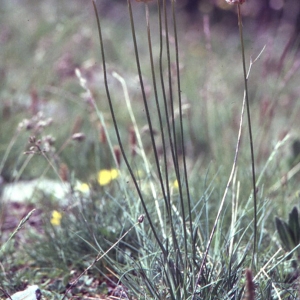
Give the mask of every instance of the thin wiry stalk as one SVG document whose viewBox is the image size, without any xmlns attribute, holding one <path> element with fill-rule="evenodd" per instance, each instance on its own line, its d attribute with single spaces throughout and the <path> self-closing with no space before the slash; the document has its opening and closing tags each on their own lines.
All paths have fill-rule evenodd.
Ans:
<svg viewBox="0 0 300 300">
<path fill-rule="evenodd" d="M 161 13 L 162 15 L 161 9 L 160 0 L 158 0 L 158 4 L 159 24 L 159 30 L 160 46 L 159 63 L 160 75 L 162 91 L 163 96 L 163 100 L 165 112 L 165 116 L 166 120 L 170 119 L 169 118 L 169 113 L 167 101 L 166 90 L 164 81 L 163 70 L 163 41 L 162 28 L 162 24 Z M 171 131 L 170 125 L 171 124 L 167 121 L 167 132 L 169 140 L 171 155 L 175 166 L 175 157 L 174 148 Z M 163 0 L 163 11 L 165 8 L 165 0 Z M 166 42 L 167 47 L 166 48 L 168 53 L 168 39 Z M 164 31 L 168 32 L 168 27 L 166 27 Z"/>
<path fill-rule="evenodd" d="M 164 132 L 165 131 L 161 130 L 162 134 L 162 140 L 164 152 L 164 156 L 165 178 L 168 204 L 167 205 L 167 209 L 169 209 L 169 214 L 172 234 L 173 244 L 176 245 L 178 244 L 175 233 L 173 225 L 173 220 L 172 215 L 170 198 L 171 198 L 170 192 L 169 181 L 168 164 L 167 153 L 165 137 Z M 166 98 L 166 94 L 163 73 L 163 68 L 162 64 L 163 58 L 163 52 L 162 31 L 161 6 L 161 4 L 160 0 L 157 0 L 158 13 L 159 23 L 159 38 L 160 42 L 159 43 L 160 47 L 159 54 L 159 71 L 162 91 L 163 97 L 163 102 L 165 106 L 165 111 L 167 111 Z M 167 134 L 170 132 L 169 125 L 168 121 L 167 124 Z M 171 146 L 171 151 L 173 151 L 172 147 Z"/>
<path fill-rule="evenodd" d="M 163 14 L 165 21 L 166 42 L 167 58 L 169 68 L 168 69 L 170 75 L 170 54 L 169 47 L 168 28 L 166 8 L 166 1 L 164 0 L 162 1 L 163 7 L 163 12 L 161 12 L 161 4 L 160 0 L 157 1 L 158 5 L 159 25 L 160 54 L 159 55 L 159 68 L 161 84 L 162 91 L 163 97 L 163 103 L 165 112 L 165 116 L 167 127 L 167 134 L 169 141 L 170 151 L 173 163 L 174 168 L 176 169 L 176 161 L 177 163 L 176 154 L 176 148 L 173 143 L 173 141 L 169 119 L 169 110 L 167 102 L 166 90 L 164 81 L 163 66 L 163 43 L 162 20 L 162 14 Z M 172 212 L 171 214 L 170 225 L 172 236 L 173 243 L 176 253 L 176 257 L 175 266 L 176 270 L 179 270 L 179 260 L 183 266 L 182 254 L 180 250 L 178 245 L 178 241 L 173 223 Z M 168 178 L 168 174 L 166 174 L 166 178 Z M 175 276 L 170 276 L 173 278 Z M 171 201 L 170 206 L 171 208 Z"/>
<path fill-rule="evenodd" d="M 193 239 L 192 235 L 193 231 L 192 219 L 191 210 L 191 201 L 190 197 L 189 186 L 186 161 L 185 146 L 183 128 L 183 119 L 182 108 L 181 87 L 180 77 L 179 62 L 179 50 L 178 43 L 177 26 L 175 8 L 175 1 L 173 0 L 172 3 L 173 20 L 174 28 L 175 45 L 176 51 L 175 50 L 176 60 L 177 82 L 178 91 L 179 103 L 179 114 L 181 137 L 181 143 L 183 162 L 184 176 L 186 188 L 188 205 L 189 221 L 191 238 L 192 250 L 192 256 L 194 260 L 195 258 L 195 244 L 193 243 Z"/>
<path fill-rule="evenodd" d="M 174 106 L 173 87 L 172 82 L 171 61 L 170 46 L 169 41 L 168 18 L 166 3 L 166 0 L 163 0 L 163 7 L 165 26 L 167 63 L 169 91 L 169 99 L 171 114 L 171 122 L 172 126 L 170 126 L 169 121 L 167 122 L 169 138 L 170 142 L 172 158 L 179 190 L 179 194 L 181 205 L 181 216 L 183 221 L 182 225 L 184 237 L 184 247 L 185 259 L 183 264 L 182 258 L 182 254 L 179 248 L 176 253 L 179 255 L 181 263 L 184 267 L 184 276 L 187 276 L 188 264 L 188 258 L 187 233 L 187 229 L 185 223 L 186 218 L 185 215 L 185 211 L 183 199 L 184 199 L 183 195 L 180 172 L 179 168 L 178 155 L 178 147 L 176 133 L 175 115 Z M 177 76 L 178 92 L 178 96 L 180 100 L 179 107 L 180 112 L 181 134 L 183 139 L 182 115 L 182 111 L 180 93 L 181 93 L 180 88 L 179 64 L 178 53 L 178 39 L 176 41 L 175 49 L 176 61 Z M 175 5 L 173 0 L 172 3 L 172 7 L 174 30 L 174 34 L 177 38 L 177 34 L 175 12 Z M 170 118 L 166 98 L 164 98 L 166 118 L 168 121 Z M 184 284 L 184 292 L 186 295 L 186 287 Z M 176 268 L 178 268 L 178 263 L 176 259 Z M 191 229 L 191 241 L 193 231 Z M 189 208 L 189 213 L 191 213 L 190 206 Z M 182 143 L 182 149 L 184 146 Z M 183 156 L 186 154 L 184 152 Z M 187 182 L 187 177 L 185 181 Z"/>
<path fill-rule="evenodd" d="M 178 149 L 177 143 L 175 123 L 174 101 L 173 94 L 172 78 L 171 65 L 171 59 L 169 39 L 168 21 L 168 17 L 166 4 L 166 0 L 163 0 L 163 6 L 165 26 L 165 30 L 166 38 L 165 37 L 166 45 L 167 63 L 169 91 L 171 116 L 171 122 L 172 126 L 170 126 L 168 120 L 168 131 L 170 143 L 172 151 L 172 156 L 176 177 L 178 183 L 180 199 L 183 199 L 182 188 L 179 168 L 177 148 Z M 186 256 L 188 252 L 187 245 L 187 236 L 186 227 L 183 225 L 184 236 L 185 252 Z M 181 264 L 184 265 L 185 271 L 187 268 L 187 259 L 183 262 L 181 250 L 177 248 L 178 254 L 180 258 Z M 170 117 L 168 111 L 167 107 L 168 107 L 167 103 L 165 102 L 166 119 L 169 120 Z M 182 218 L 185 222 L 185 217 L 184 208 L 182 204 Z M 176 264 L 176 268 L 178 267 Z M 172 137 L 173 134 L 173 139 Z"/>
<path fill-rule="evenodd" d="M 175 119 L 173 101 L 172 75 L 171 70 L 171 58 L 169 40 L 168 17 L 166 4 L 166 0 L 163 0 L 163 9 L 165 25 L 165 39 L 166 43 L 167 65 L 168 75 L 169 95 L 170 109 L 171 113 L 171 117 L 172 129 L 168 121 L 168 132 L 170 140 L 170 143 L 172 151 L 172 157 L 177 179 L 178 181 L 178 176 L 179 170 L 178 166 L 177 147 L 176 137 L 175 130 Z M 165 105 L 166 109 L 165 114 L 166 112 L 166 119 L 169 120 L 170 116 L 168 110 L 168 105 L 166 101 Z M 179 187 L 180 186 L 180 182 L 178 182 Z"/>
<path fill-rule="evenodd" d="M 131 4 L 131 0 L 127 0 L 128 5 L 129 13 L 132 32 L 132 36 L 134 45 L 134 49 L 139 79 L 142 95 L 143 100 L 146 114 L 147 121 L 149 128 L 152 146 L 153 150 L 158 174 L 162 192 L 164 198 L 166 199 L 166 195 L 162 177 L 159 160 L 157 150 L 156 144 L 154 136 L 152 123 L 149 109 L 146 97 L 142 75 L 139 57 L 137 43 L 136 39 L 134 22 Z"/>
<path fill-rule="evenodd" d="M 161 4 L 160 0 L 157 0 L 158 5 L 159 25 L 159 37 L 160 43 L 159 41 L 160 46 L 159 61 L 159 69 L 162 92 L 165 114 L 165 118 L 167 121 L 167 134 L 169 141 L 171 156 L 173 160 L 173 164 L 175 165 L 175 149 L 173 143 L 170 125 L 169 120 L 168 122 L 169 117 L 169 113 L 166 94 L 166 90 L 164 81 L 163 68 L 163 48 L 162 25 L 162 19 Z M 175 232 L 172 218 L 170 219 L 171 223 L 170 225 L 171 229 L 173 242 L 175 249 L 178 249 L 178 241 Z M 167 194 L 170 195 L 169 188 L 169 183 L 167 161 L 166 162 L 166 167 L 165 172 L 166 170 L 166 176 Z M 165 9 L 165 4 L 166 6 L 165 0 L 163 0 L 163 9 Z M 167 50 L 168 48 L 168 38 L 166 42 L 167 44 Z M 166 32 L 168 32 L 168 27 L 165 28 Z M 170 197 L 167 199 L 170 201 Z M 171 203 L 170 202 L 170 207 L 171 207 Z"/>
<path fill-rule="evenodd" d="M 172 123 L 173 125 L 174 143 L 176 154 L 176 160 L 177 164 L 176 169 L 177 169 L 176 176 L 178 184 L 180 199 L 181 207 L 181 211 L 183 222 L 183 227 L 184 241 L 185 253 L 184 270 L 187 271 L 188 257 L 187 234 L 187 230 L 185 222 L 186 217 L 185 216 L 184 200 L 182 187 L 181 180 L 181 176 L 180 172 L 179 167 L 177 152 L 178 147 L 177 142 L 175 123 L 174 106 L 174 99 L 171 98 Z M 178 42 L 179 41 L 175 40 L 175 47 L 176 65 L 177 77 L 178 91 L 179 103 L 180 121 L 181 137 L 183 143 L 183 138 L 182 115 L 181 98 L 180 83 L 179 66 L 178 55 Z M 176 23 L 175 12 L 175 5 L 173 0 L 172 3 L 173 20 L 174 28 L 174 36 L 176 36 L 176 26 L 175 21 Z M 171 73 L 169 73 L 169 79 L 171 83 Z M 184 150 L 182 148 L 183 154 L 184 158 Z M 187 183 L 187 178 L 185 180 Z M 186 275 L 186 272 L 183 273 Z M 184 149 L 184 144 L 183 147 Z"/>
<path fill-rule="evenodd" d="M 151 119 L 145 95 L 143 83 L 141 74 L 140 65 L 135 34 L 133 18 L 131 6 L 131 2 L 128 0 L 128 5 L 132 29 L 132 33 L 134 45 L 137 67 L 140 80 L 140 84 L 142 91 L 145 109 L 150 132 L 152 132 L 152 128 Z M 151 36 L 149 22 L 149 18 L 148 7 L 146 3 L 146 13 L 147 25 L 148 39 L 150 55 L 151 68 L 154 86 L 157 109 L 158 110 L 161 128 L 161 132 L 163 133 L 163 129 L 161 119 L 160 111 L 157 94 L 156 84 L 151 43 Z M 160 168 L 156 151 L 156 147 L 154 138 L 151 134 L 152 144 L 154 152 L 162 190 L 166 201 L 169 201 L 169 203 L 166 203 L 170 215 L 171 217 L 171 212 L 170 207 L 170 199 L 166 199 Z M 185 217 L 184 209 L 182 189 L 180 182 L 180 176 L 177 155 L 174 161 L 176 171 L 176 175 L 179 185 L 180 195 L 182 207 L 182 215 L 184 221 Z M 186 228 L 184 224 L 183 226 L 184 233 L 185 253 L 186 257 L 185 258 L 184 266 L 185 270 L 187 269 L 187 256 L 188 252 L 187 245 L 187 237 Z M 175 128 L 174 104 L 171 96 L 171 109 L 172 113 L 173 135 L 174 140 L 176 139 Z M 176 244 L 178 243 L 175 237 L 174 228 L 171 223 L 171 228 L 173 235 L 173 239 L 176 243 L 175 245 L 176 252 L 180 259 L 182 264 L 182 256 L 181 252 Z M 169 61 L 169 74 L 170 96 L 172 93 L 172 88 L 171 81 L 170 58 Z M 175 142 L 174 152 L 176 151 L 177 147 Z M 167 25 L 166 11 L 165 9 L 165 15 L 166 23 Z M 169 265 L 166 261 L 167 269 L 169 269 Z M 180 295 L 179 289 L 177 289 L 177 294 Z M 178 266 L 178 261 L 176 258 L 176 266 Z M 177 278 L 177 283 L 181 282 Z M 179 69 L 179 64 L 177 61 L 177 65 Z M 175 49 L 178 50 L 178 47 Z M 183 289 L 186 291 L 186 288 Z M 165 164 L 167 163 L 165 160 Z M 178 52 L 177 57 L 178 59 Z M 167 56 L 170 57 L 170 55 Z"/>
<path fill-rule="evenodd" d="M 170 195 L 169 184 L 169 178 L 167 161 L 167 157 L 165 140 L 165 136 L 163 126 L 161 113 L 158 98 L 156 81 L 154 65 L 153 59 L 151 39 L 151 34 L 149 20 L 149 11 L 147 3 L 146 4 L 146 13 L 147 27 L 148 39 L 150 59 L 153 84 L 155 96 L 155 100 L 159 119 L 160 126 L 160 130 L 162 135 L 162 139 L 164 154 L 164 164 L 166 176 L 166 183 L 167 197 L 164 198 L 167 211 L 170 222 L 170 226 L 172 234 L 173 243 L 176 249 L 178 249 L 178 243 L 175 232 L 174 227 L 172 214 L 171 207 Z M 159 18 L 161 17 L 159 13 Z M 163 185 L 163 182 L 160 183 Z M 161 19 L 160 19 L 160 23 L 161 23 Z M 161 177 L 160 180 L 162 180 Z"/>
<path fill-rule="evenodd" d="M 153 224 L 145 202 L 137 181 L 134 174 L 124 150 L 119 131 L 118 126 L 116 119 L 112 102 L 110 95 L 110 91 L 108 85 L 105 56 L 104 49 L 101 26 L 99 17 L 98 12 L 96 6 L 95 0 L 93 0 L 93 5 L 96 17 L 99 37 L 101 51 L 103 70 L 105 87 L 109 105 L 112 118 L 116 134 L 122 155 L 123 155 L 124 161 L 127 167 L 133 181 L 141 202 L 147 218 L 152 231 L 159 246 L 164 254 L 165 256 L 165 249 L 159 237 Z"/>
<path fill-rule="evenodd" d="M 147 31 L 149 51 L 150 60 L 152 77 L 156 105 L 159 121 L 161 134 L 162 136 L 163 149 L 164 153 L 164 164 L 166 173 L 167 195 L 164 194 L 164 198 L 168 216 L 170 221 L 172 234 L 175 245 L 178 245 L 174 229 L 173 222 L 171 207 L 170 198 L 170 193 L 168 183 L 169 182 L 168 177 L 168 171 L 166 151 L 165 138 L 160 107 L 158 99 L 157 87 L 156 80 L 154 64 L 153 59 L 152 47 L 151 38 L 151 34 L 149 16 L 149 10 L 147 2 L 145 5 L 146 11 Z M 163 182 L 162 177 L 159 173 L 159 179 L 161 183 L 162 188 L 163 186 Z M 160 167 L 158 164 L 157 167 L 160 171 Z M 172 282 L 174 286 L 174 277 L 172 281 Z M 168 262 L 167 265 L 167 269 L 169 270 Z"/>
<path fill-rule="evenodd" d="M 136 39 L 134 22 L 131 4 L 131 0 L 127 0 L 128 5 L 129 13 L 132 32 L 132 35 L 134 47 L 136 62 L 140 85 L 142 93 L 142 96 L 144 104 L 146 115 L 147 120 L 149 128 L 152 146 L 155 158 L 155 161 L 156 165 L 162 192 L 164 199 L 167 199 L 164 186 L 160 167 L 156 144 L 154 136 L 153 131 L 152 123 L 150 114 L 146 97 L 143 80 L 141 70 L 139 57 L 137 43 Z M 163 249 L 164 258 L 167 262 L 168 256 L 168 252 Z M 166 267 L 170 270 L 170 267 L 168 263 L 166 263 Z M 180 256 L 181 254 L 179 250 Z M 161 241 L 158 242 L 161 243 Z M 175 246 L 176 247 L 177 243 Z M 181 259 L 182 261 L 182 256 Z"/>
<path fill-rule="evenodd" d="M 172 150 L 172 156 L 174 168 L 178 185 L 179 192 L 179 196 L 181 201 L 181 215 L 183 222 L 184 244 L 185 250 L 185 254 L 184 269 L 187 270 L 187 255 L 188 251 L 187 246 L 187 237 L 186 226 L 184 225 L 185 219 L 185 211 L 182 199 L 183 199 L 183 196 L 181 180 L 179 164 L 178 151 L 178 147 L 176 131 L 175 116 L 174 102 L 173 89 L 172 75 L 171 66 L 171 56 L 169 38 L 168 19 L 168 15 L 167 10 L 166 1 L 164 0 L 163 5 L 165 24 L 165 35 L 167 58 L 168 81 L 169 91 L 169 102 L 171 118 L 171 127 L 169 124 L 169 135 L 170 143 Z M 166 109 L 166 119 L 170 120 L 170 116 Z M 178 249 L 178 254 L 182 257 L 182 252 Z M 183 261 L 181 258 L 181 262 L 183 265 Z M 168 107 L 168 104 L 165 105 Z"/>
<path fill-rule="evenodd" d="M 243 29 L 241 13 L 240 3 L 237 4 L 238 16 L 238 24 L 239 28 L 241 45 L 242 57 L 243 67 L 244 83 L 246 103 L 246 107 L 249 133 L 250 145 L 251 156 L 252 174 L 253 196 L 254 219 L 254 232 L 253 247 L 252 260 L 251 265 L 252 263 L 252 268 L 256 269 L 257 261 L 257 256 L 255 260 L 257 248 L 257 208 L 256 185 L 255 162 L 254 156 L 254 152 L 251 121 L 250 109 L 248 89 L 248 83 L 246 67 L 245 60 L 245 53 L 243 37 Z"/>
<path fill-rule="evenodd" d="M 179 51 L 177 31 L 177 25 L 175 9 L 175 2 L 176 1 L 172 0 L 172 9 L 173 27 L 175 42 L 175 53 L 176 67 L 177 87 L 179 111 L 180 134 L 181 140 L 181 145 L 183 161 L 183 166 L 184 172 L 183 177 L 185 182 L 188 204 L 189 223 L 190 227 L 189 229 L 192 247 L 192 258 L 195 259 L 195 244 L 193 241 L 193 231 L 191 211 L 190 197 L 188 181 L 187 172 L 185 152 L 184 136 L 183 131 L 183 118 L 182 109 L 181 86 L 180 78 L 179 57 Z M 188 255 L 187 234 L 187 230 L 185 220 L 185 215 L 184 200 L 180 175 L 179 166 L 177 166 L 178 170 L 177 178 L 179 190 L 181 206 L 183 222 L 183 227 L 185 247 L 185 254 L 184 277 L 183 282 L 187 282 L 188 272 L 189 272 L 188 263 Z M 185 298 L 187 297 L 187 286 L 185 285 L 183 286 Z M 172 119 L 174 122 L 174 112 L 173 110 Z M 176 141 L 175 139 L 175 151 L 177 150 Z M 175 128 L 175 124 L 173 124 L 173 131 Z M 176 137 L 174 131 L 174 140 Z M 192 290 L 194 287 L 192 281 Z M 194 270 L 192 270 L 192 274 L 194 274 Z M 178 165 L 178 158 L 177 163 Z"/>
<path fill-rule="evenodd" d="M 149 8 L 147 2 L 145 5 L 146 10 L 147 32 L 148 40 L 149 52 L 151 69 L 152 77 L 154 92 L 156 107 L 158 115 L 160 130 L 162 137 L 163 150 L 164 160 L 164 164 L 166 172 L 166 177 L 168 180 L 167 163 L 165 139 L 165 138 L 162 119 L 160 107 L 158 99 L 157 86 L 156 81 L 155 70 L 154 66 L 152 49 L 151 34 L 149 16 Z M 164 198 L 167 211 L 168 217 L 171 218 L 171 214 L 170 197 L 170 193 L 168 185 L 168 181 L 167 180 L 166 185 L 167 193 Z M 162 178 L 158 177 L 161 181 L 161 185 L 163 186 L 163 183 Z"/>
</svg>

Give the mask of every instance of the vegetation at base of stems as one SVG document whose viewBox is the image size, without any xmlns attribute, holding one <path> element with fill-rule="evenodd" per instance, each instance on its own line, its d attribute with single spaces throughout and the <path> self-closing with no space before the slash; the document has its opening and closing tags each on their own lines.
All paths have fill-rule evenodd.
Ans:
<svg viewBox="0 0 300 300">
<path fill-rule="evenodd" d="M 100 41 L 102 66 L 92 67 L 98 59 L 95 31 L 88 31 L 88 26 L 77 27 L 76 18 L 70 26 L 61 26 L 56 37 L 57 47 L 63 46 L 63 37 L 74 34 L 74 41 L 89 42 L 96 51 L 82 54 L 92 56 L 92 61 L 70 64 L 74 74 L 67 79 L 61 74 L 62 84 L 58 90 L 49 85 L 44 91 L 32 78 L 38 88 L 32 86 L 29 95 L 33 116 L 24 120 L 6 144 L 0 164 L 1 176 L 10 181 L 39 176 L 40 182 L 47 176 L 58 178 L 66 192 L 59 198 L 37 186 L 31 200 L 36 210 L 31 218 L 38 214 L 38 225 L 14 232 L 11 238 L 6 233 L 1 235 L 1 245 L 8 239 L 0 277 L 1 289 L 12 291 L 24 288 L 25 280 L 40 284 L 49 298 L 64 294 L 72 287 L 66 296 L 100 295 L 105 293 L 117 297 L 157 299 L 259 299 L 297 297 L 298 266 L 294 263 L 290 265 L 287 259 L 298 243 L 297 239 L 290 240 L 282 231 L 294 232 L 295 221 L 285 222 L 278 218 L 276 222 L 280 240 L 286 237 L 282 250 L 274 233 L 274 216 L 286 214 L 286 199 L 296 202 L 297 167 L 296 156 L 292 166 L 286 153 L 291 140 L 292 130 L 284 134 L 281 124 L 285 118 L 280 99 L 273 102 L 266 95 L 286 96 L 298 85 L 289 72 L 282 68 L 283 77 L 272 74 L 267 68 L 262 47 L 253 55 L 246 75 L 247 46 L 243 47 L 243 72 L 239 65 L 237 39 L 230 43 L 207 28 L 201 44 L 187 33 L 184 42 L 174 0 L 171 4 L 163 0 L 143 3 L 127 0 L 128 16 L 121 31 L 105 18 L 102 12 L 97 17 Z M 42 107 L 43 99 L 36 99 L 41 94 L 59 98 L 57 105 L 69 102 L 72 110 L 66 104 L 67 118 L 49 118 L 37 112 L 37 107 Z M 246 141 L 247 135 L 242 122 L 243 110 L 243 75 L 251 97 L 246 107 L 257 113 L 251 115 L 255 160 Z M 265 85 L 255 79 L 260 70 L 270 75 Z M 299 105 L 294 101 L 290 108 L 296 125 Z M 140 213 L 145 213 L 145 223 L 133 227 Z M 8 203 L 1 203 L 0 225 L 5 223 L 3 210 Z M 251 165 L 255 163 L 257 175 L 253 186 Z M 13 152 L 27 153 L 16 160 Z M 294 63 L 291 55 L 285 68 Z M 255 269 L 250 270 L 255 256 Z M 11 122 L 12 117 L 6 112 L 7 119 Z M 253 196 L 257 198 L 253 207 Z M 150 6 L 156 7 L 156 13 Z"/>
<path fill-rule="evenodd" d="M 144 282 L 135 282 L 132 278 L 128 281 L 123 279 L 130 287 L 129 291 L 134 291 L 139 295 L 149 296 L 160 299 L 165 297 L 191 299 L 220 296 L 218 292 L 224 293 L 224 286 L 227 286 L 227 292 L 223 295 L 241 298 L 243 293 L 243 286 L 238 279 L 242 277 L 229 267 L 229 272 L 222 278 L 218 277 L 217 289 L 207 295 L 204 287 L 211 282 L 211 277 L 208 281 L 203 274 L 204 270 L 208 268 L 207 258 L 211 248 L 211 243 L 215 236 L 220 234 L 218 224 L 228 189 L 231 185 L 235 171 L 239 149 L 240 136 L 239 136 L 233 168 L 217 215 L 209 239 L 204 240 L 207 245 L 205 252 L 200 250 L 196 255 L 196 248 L 200 249 L 200 245 L 194 238 L 194 233 L 199 225 L 195 222 L 196 216 L 192 215 L 190 192 L 188 182 L 183 129 L 183 121 L 181 95 L 178 46 L 175 13 L 175 4 L 172 0 L 172 20 L 174 25 L 175 73 L 171 74 L 171 62 L 168 26 L 168 15 L 165 1 L 158 1 L 158 10 L 159 36 L 162 37 L 162 20 L 165 20 L 164 27 L 166 38 L 165 44 L 168 70 L 166 80 L 161 68 L 156 74 L 153 63 L 151 32 L 149 20 L 149 7 L 145 1 L 147 34 L 149 49 L 149 55 L 156 107 L 160 128 L 160 134 L 162 138 L 162 152 L 166 154 L 167 144 L 172 158 L 171 169 L 168 165 L 166 155 L 162 156 L 158 161 L 157 146 L 154 136 L 151 117 L 145 92 L 136 37 L 134 19 L 130 0 L 127 0 L 128 5 L 135 57 L 146 117 L 149 128 L 158 179 L 161 189 L 161 197 L 165 204 L 165 216 L 161 219 L 168 220 L 168 225 L 161 223 L 159 232 L 152 222 L 146 203 L 124 149 L 120 134 L 110 90 L 107 79 L 106 61 L 100 21 L 95 2 L 93 2 L 96 13 L 103 67 L 105 88 L 118 141 L 126 165 L 131 175 L 146 215 L 149 219 L 149 226 L 159 249 L 160 258 L 155 257 L 153 261 L 162 267 L 156 271 L 158 281 L 155 281 L 152 274 L 154 267 L 148 264 L 143 265 L 140 259 L 140 274 Z M 256 267 L 257 261 L 257 237 L 258 217 L 256 181 L 252 131 L 250 112 L 250 105 L 245 64 L 245 55 L 240 7 L 241 3 L 237 3 L 240 33 L 242 48 L 245 94 L 250 141 L 253 185 L 254 211 L 254 241 L 251 265 Z M 169 191 L 169 175 L 170 169 L 176 174 L 176 178 L 179 188 L 179 201 L 175 214 L 172 210 L 172 196 Z M 164 109 L 159 106 L 157 90 L 157 77 L 160 77 L 162 93 L 164 104 Z M 176 128 L 174 108 L 175 102 L 173 96 L 177 86 L 178 92 L 176 99 L 179 109 L 179 116 Z M 163 42 L 160 38 L 160 66 L 162 66 L 162 56 Z M 179 164 L 178 144 L 181 145 L 182 164 Z M 162 120 L 162 114 L 169 118 L 165 129 Z M 180 231 L 174 224 L 181 220 L 182 226 Z M 243 265 L 247 256 L 247 252 L 238 266 Z M 139 286 L 145 285 L 145 290 L 141 294 Z M 234 280 L 230 280 L 229 274 L 233 274 Z M 230 252 L 229 260 L 230 267 L 232 257 Z M 167 104 L 166 93 L 170 98 Z M 196 262 L 201 260 L 200 267 Z M 165 235 L 164 229 L 170 234 Z M 157 202 L 156 195 L 152 195 Z M 186 192 L 183 197 L 183 188 Z M 183 238 L 182 243 L 177 241 Z M 174 83 L 168 85 L 164 82 Z M 162 173 L 167 175 L 163 178 Z M 174 221 L 177 216 L 179 220 Z M 190 239 L 189 246 L 187 240 Z M 241 235 L 245 234 L 244 230 Z"/>
</svg>

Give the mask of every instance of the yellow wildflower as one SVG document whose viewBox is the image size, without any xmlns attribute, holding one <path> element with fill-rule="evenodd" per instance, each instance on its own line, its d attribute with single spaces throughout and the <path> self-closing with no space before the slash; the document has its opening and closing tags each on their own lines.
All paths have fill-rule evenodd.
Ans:
<svg viewBox="0 0 300 300">
<path fill-rule="evenodd" d="M 109 169 L 102 169 L 104 170 L 100 170 L 98 174 L 98 182 L 100 186 L 104 186 L 108 184 L 113 180 L 117 178 L 119 175 L 119 173 L 117 169 L 113 169 L 107 170 Z"/>
<path fill-rule="evenodd" d="M 173 188 L 178 189 L 179 185 L 177 179 L 173 182 Z"/>
<path fill-rule="evenodd" d="M 62 214 L 59 212 L 55 210 L 53 211 L 52 212 L 52 216 L 50 221 L 53 226 L 59 226 L 61 224 Z"/>
<path fill-rule="evenodd" d="M 90 191 L 89 185 L 86 183 L 84 183 L 78 182 L 75 187 L 76 190 L 84 194 L 88 194 Z"/>
</svg>

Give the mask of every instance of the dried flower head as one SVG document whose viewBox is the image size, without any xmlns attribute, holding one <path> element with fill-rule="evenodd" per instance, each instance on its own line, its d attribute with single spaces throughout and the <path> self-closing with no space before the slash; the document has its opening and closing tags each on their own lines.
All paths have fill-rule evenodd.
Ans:
<svg viewBox="0 0 300 300">
<path fill-rule="evenodd" d="M 84 140 L 85 138 L 85 134 L 83 133 L 74 133 L 72 136 L 72 140 L 74 140 L 80 142 Z"/>
<path fill-rule="evenodd" d="M 106 144 L 107 143 L 107 139 L 105 129 L 100 123 L 99 126 L 100 135 L 99 133 L 100 142 L 103 144 Z"/>
<path fill-rule="evenodd" d="M 29 144 L 35 144 L 36 142 L 36 137 L 34 136 L 30 136 L 28 140 Z"/>
<path fill-rule="evenodd" d="M 117 165 L 120 166 L 121 162 L 121 151 L 119 146 L 114 146 L 113 149 L 114 155 L 116 159 Z"/>
<path fill-rule="evenodd" d="M 41 133 L 44 129 L 44 128 L 49 126 L 51 125 L 53 121 L 52 118 L 45 118 L 42 112 L 39 112 L 30 119 L 25 119 L 20 122 L 18 126 L 18 131 L 25 129 L 26 130 L 31 131 L 35 134 L 37 134 Z"/>
<path fill-rule="evenodd" d="M 144 215 L 143 214 L 138 217 L 138 222 L 141 223 L 144 221 Z"/>
<path fill-rule="evenodd" d="M 132 126 L 129 130 L 129 143 L 131 150 L 131 155 L 134 156 L 136 155 L 136 148 L 137 140 L 135 131 L 133 127 Z"/>
<path fill-rule="evenodd" d="M 232 4 L 242 4 L 246 1 L 244 0 L 226 0 L 227 3 Z"/>
<path fill-rule="evenodd" d="M 67 182 L 68 182 L 69 178 L 69 171 L 68 167 L 65 163 L 61 163 L 59 166 L 59 174 L 62 181 Z"/>
<path fill-rule="evenodd" d="M 21 121 L 18 126 L 18 130 L 23 130 L 21 129 L 25 128 L 25 130 L 31 130 L 34 126 L 33 122 L 31 120 L 25 119 Z"/>
<path fill-rule="evenodd" d="M 49 135 L 43 137 L 43 142 L 49 144 L 51 146 L 53 146 L 54 145 L 56 140 L 53 136 Z"/>
</svg>

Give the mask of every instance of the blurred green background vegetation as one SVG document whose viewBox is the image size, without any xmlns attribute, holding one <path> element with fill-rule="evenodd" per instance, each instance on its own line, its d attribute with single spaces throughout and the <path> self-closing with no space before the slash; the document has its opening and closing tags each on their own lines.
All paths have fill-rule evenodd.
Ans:
<svg viewBox="0 0 300 300">
<path fill-rule="evenodd" d="M 55 146 L 58 150 L 73 133 L 81 131 L 87 135 L 87 140 L 79 145 L 68 144 L 67 150 L 62 151 L 60 159 L 82 179 L 110 164 L 107 152 L 99 140 L 100 130 L 99 120 L 93 115 L 75 72 L 76 67 L 80 69 L 103 114 L 114 144 L 116 143 L 111 125 L 103 83 L 95 18 L 91 3 L 84 1 L 74 1 L 71 6 L 67 1 L 3 1 L 1 8 L 1 95 L 1 158 L 3 156 L 19 122 L 25 118 L 29 119 L 41 110 L 46 118 L 53 118 L 53 124 L 43 132 L 52 135 L 56 139 Z M 188 154 L 192 162 L 200 158 L 202 162 L 230 163 L 234 148 L 243 92 L 241 69 L 236 67 L 240 56 L 234 7 L 215 5 L 218 10 L 223 9 L 225 15 L 233 15 L 233 21 L 219 17 L 211 8 L 206 15 L 200 12 L 206 4 L 203 0 L 199 5 L 199 11 L 191 17 L 186 8 L 187 3 L 179 3 L 178 13 L 181 71 L 181 91 L 187 110 L 186 134 Z M 299 118 L 297 40 L 289 41 L 294 34 L 291 24 L 280 18 L 273 23 L 247 16 L 253 5 L 245 3 L 244 22 L 246 41 L 246 56 L 249 62 L 251 57 L 256 57 L 265 44 L 266 48 L 250 74 L 249 85 L 252 105 L 257 161 L 263 161 L 271 154 L 272 146 L 287 133 L 295 134 L 296 140 Z M 126 4 L 121 1 L 99 1 L 99 11 L 103 22 L 104 34 L 109 71 L 119 73 L 126 81 L 139 123 L 142 127 L 144 116 L 137 79 Z M 20 134 L 0 174 L 7 181 L 14 180 L 26 158 L 22 155 L 27 146 L 26 141 L 31 133 L 25 130 Z M 124 96 L 119 83 L 112 76 L 109 81 L 115 92 L 113 96 L 117 105 L 119 122 L 122 126 L 122 136 L 126 141 L 131 125 L 127 113 L 123 108 Z M 148 61 L 143 5 L 134 3 L 141 60 Z M 44 159 L 33 159 L 20 176 L 27 179 L 39 176 L 43 167 Z M 149 63 L 142 65 L 149 98 L 150 109 L 154 104 Z M 151 5 L 151 22 L 154 44 L 158 39 L 155 5 Z M 289 153 L 284 153 L 285 157 L 277 162 L 280 168 L 287 162 Z M 154 53 L 158 58 L 158 49 L 154 47 Z"/>
</svg>

